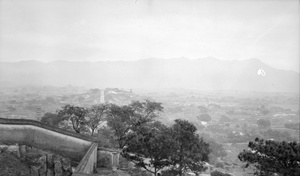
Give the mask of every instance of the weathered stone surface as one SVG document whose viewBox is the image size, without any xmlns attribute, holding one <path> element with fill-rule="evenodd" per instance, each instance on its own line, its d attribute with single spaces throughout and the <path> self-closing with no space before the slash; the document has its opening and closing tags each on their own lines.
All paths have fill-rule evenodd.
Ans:
<svg viewBox="0 0 300 176">
<path fill-rule="evenodd" d="M 46 155 L 44 155 L 40 157 L 38 161 L 40 167 L 39 170 L 39 175 L 42 176 L 46 176 L 47 172 L 47 160 Z"/>
<path fill-rule="evenodd" d="M 47 175 L 45 176 L 54 176 L 54 172 L 53 168 L 51 169 L 47 169 Z"/>
<path fill-rule="evenodd" d="M 71 163 L 70 165 L 71 161 L 70 160 L 65 158 L 61 158 L 62 166 L 64 171 L 67 171 L 71 170 Z"/>
<path fill-rule="evenodd" d="M 39 167 L 35 166 L 31 166 L 30 171 L 30 175 L 33 176 L 39 176 Z"/>
<path fill-rule="evenodd" d="M 29 146 L 26 146 L 26 151 L 29 152 L 36 150 L 35 149 Z"/>
<path fill-rule="evenodd" d="M 2 152 L 0 155 L 0 175 L 3 176 L 13 175 L 24 176 L 30 176 L 30 169 L 26 164 L 22 163 L 22 162 L 19 157 L 14 154 L 12 154 L 8 152 Z"/>
<path fill-rule="evenodd" d="M 54 157 L 54 175 L 57 176 L 62 176 L 63 172 L 63 170 L 60 158 L 58 157 Z"/>
<path fill-rule="evenodd" d="M 71 159 L 65 158 L 58 155 L 34 148 L 23 145 L 19 146 L 18 145 L 8 146 L 4 145 L 0 145 L 0 155 L 6 154 L 7 155 L 14 159 L 15 163 L 20 163 L 12 165 L 16 165 L 16 168 L 12 167 L 14 171 L 8 171 L 15 175 L 26 176 L 64 176 L 68 176 L 72 175 Z M 27 173 L 25 168 L 18 168 L 18 165 L 23 166 L 23 165 L 27 167 Z M 0 165 L 7 166 L 5 165 L 1 163 L 6 162 L 5 159 L 1 161 Z M 3 167 L 2 169 L 8 169 Z M 1 176 L 1 170 L 0 173 Z"/>
<path fill-rule="evenodd" d="M 47 168 L 50 169 L 54 169 L 53 155 L 54 154 L 50 154 L 50 153 L 46 155 L 47 157 Z"/>
<path fill-rule="evenodd" d="M 26 147 L 25 145 L 21 145 L 20 147 L 19 145 L 19 150 L 21 157 L 24 157 L 25 156 L 27 152 Z"/>
<path fill-rule="evenodd" d="M 0 154 L 6 151 L 7 151 L 8 146 L 6 145 L 0 145 Z"/>
<path fill-rule="evenodd" d="M 129 161 L 120 155 L 119 160 L 119 168 L 124 169 L 128 169 L 129 167 Z"/>
<path fill-rule="evenodd" d="M 19 158 L 20 157 L 19 146 L 17 145 L 11 145 L 13 146 L 8 146 L 7 150 L 8 152 L 16 154 Z"/>
</svg>

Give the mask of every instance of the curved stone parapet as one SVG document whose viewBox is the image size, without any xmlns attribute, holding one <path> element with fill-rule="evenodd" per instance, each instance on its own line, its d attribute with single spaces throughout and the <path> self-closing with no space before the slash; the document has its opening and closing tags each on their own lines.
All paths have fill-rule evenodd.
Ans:
<svg viewBox="0 0 300 176">
<path fill-rule="evenodd" d="M 90 139 L 84 136 L 52 127 L 45 125 L 36 121 L 24 119 L 6 119 L 0 118 L 0 142 L 4 144 L 22 144 L 39 148 L 46 150 L 49 150 L 67 157 L 75 161 L 79 162 L 83 157 L 93 143 L 92 139 Z"/>
<path fill-rule="evenodd" d="M 97 152 L 98 144 L 93 142 L 93 138 L 91 138 L 78 134 L 67 131 L 57 128 L 45 125 L 39 122 L 31 120 L 23 119 L 8 119 L 0 118 L 0 143 L 7 144 L 22 144 L 51 151 L 60 154 L 73 160 L 79 162 L 78 166 L 77 166 L 73 175 L 85 175 L 92 174 L 97 163 Z"/>
<path fill-rule="evenodd" d="M 93 143 L 90 147 L 89 149 L 76 168 L 75 171 L 76 174 L 72 174 L 75 175 L 80 175 L 82 173 L 93 173 L 94 169 L 96 168 L 97 162 L 97 151 L 98 145 L 97 143 Z"/>
</svg>

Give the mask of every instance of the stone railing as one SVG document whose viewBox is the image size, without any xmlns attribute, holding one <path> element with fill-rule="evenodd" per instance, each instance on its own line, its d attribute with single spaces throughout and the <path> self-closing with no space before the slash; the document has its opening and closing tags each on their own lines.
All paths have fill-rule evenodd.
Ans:
<svg viewBox="0 0 300 176">
<path fill-rule="evenodd" d="M 8 119 L 0 118 L 0 143 L 7 144 L 21 144 L 34 147 L 43 149 L 44 150 L 48 150 L 69 158 L 80 163 L 75 169 L 75 173 L 78 171 L 81 175 L 86 174 L 92 174 L 97 162 L 97 152 L 98 144 L 93 142 L 93 139 L 85 136 L 67 131 L 57 128 L 45 125 L 39 122 L 31 120 L 23 119 Z"/>
<path fill-rule="evenodd" d="M 92 174 L 95 168 L 96 168 L 97 162 L 97 153 L 98 145 L 97 143 L 93 143 L 85 155 L 80 162 L 76 168 L 74 173 L 73 174 L 74 176 L 78 176 L 84 174 Z"/>
</svg>

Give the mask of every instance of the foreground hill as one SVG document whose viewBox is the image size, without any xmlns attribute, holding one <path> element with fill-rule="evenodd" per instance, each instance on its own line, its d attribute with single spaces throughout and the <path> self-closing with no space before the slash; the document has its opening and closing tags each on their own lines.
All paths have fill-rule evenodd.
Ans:
<svg viewBox="0 0 300 176">
<path fill-rule="evenodd" d="M 299 73 L 292 71 L 288 71 L 276 69 L 256 59 L 252 59 L 241 61 L 225 61 L 213 58 L 205 58 L 193 60 L 184 58 L 176 59 L 147 59 L 135 61 L 111 61 L 89 62 L 79 62 L 57 61 L 46 63 L 34 61 L 25 61 L 12 63 L 6 62 L 0 63 L 0 86 L 42 86 L 46 85 L 59 86 L 63 86 L 71 84 L 77 86 L 110 87 L 137 88 L 151 89 L 170 88 L 183 88 L 203 90 L 237 90 L 250 91 L 273 92 L 299 92 Z M 257 74 L 258 69 L 263 69 L 266 73 L 265 77 Z"/>
</svg>

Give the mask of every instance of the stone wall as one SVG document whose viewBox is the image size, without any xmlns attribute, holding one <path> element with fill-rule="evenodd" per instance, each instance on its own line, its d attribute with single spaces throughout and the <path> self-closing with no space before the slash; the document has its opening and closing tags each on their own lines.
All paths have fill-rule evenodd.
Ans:
<svg viewBox="0 0 300 176">
<path fill-rule="evenodd" d="M 16 144 L 16 143 L 43 149 L 52 151 L 59 154 L 72 159 L 79 162 L 83 157 L 89 148 L 92 144 L 92 139 L 76 134 L 56 128 L 47 126 L 38 122 L 30 120 L 20 119 L 6 119 L 0 118 L 0 131 L 1 133 L 0 138 L 0 142 L 6 144 Z"/>
<path fill-rule="evenodd" d="M 85 136 L 42 124 L 42 123 L 36 121 L 24 119 L 6 119 L 0 118 L 0 143 L 8 145 L 15 144 L 25 145 L 27 146 L 34 147 L 52 152 L 63 156 L 70 159 L 78 164 L 74 173 L 89 174 L 93 173 L 95 167 L 97 162 L 97 150 L 98 146 L 97 143 L 93 143 L 93 139 Z M 55 172 L 55 176 L 59 176 L 67 172 L 66 167 L 62 158 L 61 161 L 63 162 L 58 162 L 57 158 L 49 155 L 45 155 L 37 160 L 28 160 L 29 162 L 34 161 L 38 163 L 35 168 L 35 166 L 30 167 L 32 174 L 30 175 L 38 175 L 36 176 L 47 174 L 47 176 L 51 176 L 51 170 L 45 172 L 45 168 L 53 167 Z M 44 160 L 48 164 L 42 164 Z M 64 168 L 61 172 L 60 168 Z"/>
<path fill-rule="evenodd" d="M 91 174 L 93 173 L 95 168 L 96 168 L 97 162 L 97 151 L 98 145 L 97 143 L 93 143 L 87 152 L 78 165 L 75 170 L 76 176 L 77 172 L 79 175 L 80 173 L 87 174 Z"/>
<path fill-rule="evenodd" d="M 24 145 L 0 145 L 0 157 L 3 156 L 13 158 L 21 164 L 25 168 L 17 175 L 44 176 L 68 176 L 72 175 L 72 171 L 71 160 L 68 158 L 63 157 L 59 155 L 55 154 L 35 148 Z M 8 164 L 16 164 L 14 163 L 0 163 L 1 165 Z M 17 173 L 18 168 L 13 168 Z M 8 169 L 10 168 L 5 168 Z"/>
</svg>

